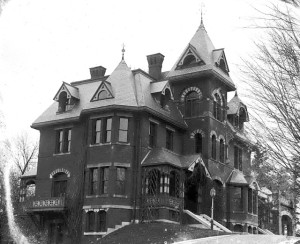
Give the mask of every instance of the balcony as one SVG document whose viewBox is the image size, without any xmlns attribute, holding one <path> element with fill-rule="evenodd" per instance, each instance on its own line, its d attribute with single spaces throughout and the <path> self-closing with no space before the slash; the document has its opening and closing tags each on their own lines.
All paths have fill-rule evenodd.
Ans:
<svg viewBox="0 0 300 244">
<path fill-rule="evenodd" d="M 45 198 L 37 197 L 32 197 L 25 199 L 25 201 L 21 204 L 23 205 L 22 207 L 25 212 L 38 212 L 60 211 L 64 211 L 66 207 L 65 204 L 65 197 L 49 197 Z"/>
<path fill-rule="evenodd" d="M 146 195 L 148 196 L 144 196 L 144 205 L 150 207 L 148 206 L 155 207 L 168 207 L 178 209 L 183 206 L 183 200 L 180 198 L 174 197 L 167 195 L 162 195 L 152 196 Z"/>
</svg>

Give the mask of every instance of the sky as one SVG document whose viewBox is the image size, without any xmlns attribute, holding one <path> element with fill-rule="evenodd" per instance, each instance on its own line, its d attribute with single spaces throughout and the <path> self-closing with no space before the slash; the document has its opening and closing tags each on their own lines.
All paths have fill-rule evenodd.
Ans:
<svg viewBox="0 0 300 244">
<path fill-rule="evenodd" d="M 38 132 L 30 127 L 34 120 L 53 103 L 53 98 L 63 82 L 71 82 L 90 78 L 89 68 L 101 65 L 107 68 L 106 74 L 110 74 L 121 60 L 121 51 L 123 43 L 125 44 L 125 62 L 133 69 L 140 68 L 148 72 L 146 56 L 159 52 L 165 56 L 163 71 L 170 69 L 194 34 L 200 23 L 202 8 L 204 25 L 210 37 L 216 48 L 224 48 L 229 65 L 230 73 L 238 89 L 243 90 L 242 84 L 239 80 L 241 58 L 246 58 L 253 50 L 253 42 L 257 37 L 255 30 L 248 28 L 257 14 L 255 8 L 262 9 L 265 1 L 261 0 L 191 0 L 187 1 L 177 0 L 153 0 L 149 1 L 133 0 L 124 1 L 120 0 L 101 1 L 97 0 L 10 0 L 3 6 L 0 18 L 0 108 L 4 115 L 6 124 L 6 136 L 10 137 L 19 133 L 24 130 L 34 137 L 38 137 Z"/>
</svg>

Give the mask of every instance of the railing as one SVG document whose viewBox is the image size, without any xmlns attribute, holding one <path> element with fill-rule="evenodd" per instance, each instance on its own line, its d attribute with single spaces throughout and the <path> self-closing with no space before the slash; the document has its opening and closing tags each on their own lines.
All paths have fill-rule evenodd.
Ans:
<svg viewBox="0 0 300 244">
<path fill-rule="evenodd" d="M 166 195 L 161 195 L 147 196 L 148 195 L 144 196 L 144 202 L 145 206 L 159 207 L 163 206 L 165 207 L 169 207 L 179 209 L 182 205 L 183 204 L 183 200 L 182 199 Z"/>
<path fill-rule="evenodd" d="M 50 197 L 46 198 L 34 197 L 30 197 L 32 198 L 28 198 L 22 203 L 24 211 L 28 212 L 43 211 L 61 211 L 65 209 L 65 197 Z"/>
</svg>

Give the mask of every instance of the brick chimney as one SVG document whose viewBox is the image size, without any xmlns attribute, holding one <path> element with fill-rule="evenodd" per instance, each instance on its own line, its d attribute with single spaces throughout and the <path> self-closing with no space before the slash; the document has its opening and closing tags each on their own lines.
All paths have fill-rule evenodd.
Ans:
<svg viewBox="0 0 300 244">
<path fill-rule="evenodd" d="M 155 53 L 157 54 L 148 55 L 147 57 L 149 70 L 148 74 L 157 80 L 159 80 L 161 78 L 161 74 L 162 64 L 165 56 L 160 53 Z"/>
<path fill-rule="evenodd" d="M 102 67 L 103 66 L 98 66 L 96 67 L 90 68 L 90 71 L 91 79 L 94 79 L 99 78 L 104 76 L 106 71 L 106 68 Z"/>
</svg>

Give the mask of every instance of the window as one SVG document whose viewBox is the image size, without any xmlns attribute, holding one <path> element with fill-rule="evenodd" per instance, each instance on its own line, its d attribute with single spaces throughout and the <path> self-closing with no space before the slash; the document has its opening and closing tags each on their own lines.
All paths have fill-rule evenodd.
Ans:
<svg viewBox="0 0 300 244">
<path fill-rule="evenodd" d="M 252 195 L 253 192 L 251 188 L 249 188 L 248 191 L 248 212 L 251 213 L 253 212 L 253 195 L 252 197 L 253 193 Z"/>
<path fill-rule="evenodd" d="M 160 183 L 160 171 L 156 169 L 151 169 L 153 170 L 149 171 L 148 176 L 146 179 L 146 193 L 150 195 L 155 195 L 159 193 Z"/>
<path fill-rule="evenodd" d="M 180 181 L 178 172 L 175 172 L 174 170 L 170 172 L 170 186 L 169 184 L 170 190 L 170 196 L 177 197 L 179 197 L 180 189 Z"/>
<path fill-rule="evenodd" d="M 59 96 L 58 102 L 59 102 L 58 112 L 65 112 L 67 109 L 68 101 L 69 99 L 67 97 L 67 93 L 64 91 L 60 93 Z"/>
<path fill-rule="evenodd" d="M 108 95 L 106 90 L 103 90 L 99 92 L 98 95 L 98 100 L 104 99 L 107 98 Z"/>
<path fill-rule="evenodd" d="M 153 148 L 154 147 L 156 146 L 156 135 L 157 125 L 155 123 L 151 122 L 150 121 L 149 132 L 149 147 Z"/>
<path fill-rule="evenodd" d="M 216 119 L 220 121 L 223 121 L 222 114 L 223 116 L 222 109 L 222 100 L 218 93 L 215 93 L 214 96 L 214 101 L 213 114 Z"/>
<path fill-rule="evenodd" d="M 87 212 L 86 231 L 89 232 L 94 232 L 95 230 L 95 213 L 94 211 L 91 211 Z"/>
<path fill-rule="evenodd" d="M 212 137 L 212 150 L 211 154 L 212 158 L 216 160 L 216 137 L 214 134 Z"/>
<path fill-rule="evenodd" d="M 235 168 L 240 170 L 241 172 L 242 170 L 242 149 L 236 146 L 234 148 L 234 166 Z"/>
<path fill-rule="evenodd" d="M 225 148 L 224 145 L 224 141 L 222 138 L 220 141 L 220 162 L 224 163 L 225 157 L 225 150 L 224 152 Z"/>
<path fill-rule="evenodd" d="M 127 142 L 128 140 L 128 118 L 120 118 L 119 129 L 119 142 Z"/>
<path fill-rule="evenodd" d="M 106 232 L 106 212 L 102 210 L 98 212 L 98 221 L 99 219 L 98 230 L 96 231 L 102 232 Z"/>
<path fill-rule="evenodd" d="M 109 169 L 108 167 L 104 167 L 102 168 L 101 169 L 101 194 L 107 194 L 108 192 L 108 187 L 109 173 Z"/>
<path fill-rule="evenodd" d="M 173 131 L 172 131 L 168 129 L 166 129 L 166 148 L 170 150 L 173 150 Z"/>
<path fill-rule="evenodd" d="M 202 135 L 199 133 L 198 132 L 195 136 L 195 152 L 198 153 L 202 153 Z"/>
<path fill-rule="evenodd" d="M 57 174 L 53 176 L 53 184 L 52 193 L 52 197 L 62 197 L 66 195 L 67 189 L 67 175 L 64 173 L 57 173 Z"/>
<path fill-rule="evenodd" d="M 190 117 L 197 116 L 198 115 L 199 97 L 198 93 L 196 91 L 192 91 L 186 95 L 185 100 L 185 115 L 186 117 Z"/>
<path fill-rule="evenodd" d="M 92 121 L 92 144 L 96 144 L 112 142 L 111 141 L 112 122 L 112 118 L 108 117 L 109 118 L 105 118 L 97 119 Z"/>
<path fill-rule="evenodd" d="M 126 168 L 118 167 L 117 168 L 117 169 L 116 173 L 117 171 L 116 184 L 116 194 L 120 195 L 124 195 L 125 193 L 125 189 L 126 173 Z"/>
<path fill-rule="evenodd" d="M 98 192 L 99 179 L 98 174 L 98 168 L 93 168 L 91 169 L 90 170 L 90 194 L 92 195 L 96 195 Z"/>
<path fill-rule="evenodd" d="M 258 206 L 257 200 L 258 202 L 257 192 L 255 191 L 253 191 L 253 213 L 256 214 L 257 214 L 257 204 Z"/>
<path fill-rule="evenodd" d="M 35 196 L 35 192 L 36 186 L 34 182 L 29 182 L 31 183 L 26 184 L 26 197 L 31 197 Z"/>
<path fill-rule="evenodd" d="M 184 60 L 183 63 L 183 65 L 190 65 L 196 63 L 196 59 L 194 55 L 190 54 L 191 55 L 187 55 Z"/>
<path fill-rule="evenodd" d="M 233 209 L 233 210 L 238 211 L 243 211 L 243 196 L 242 187 L 233 187 L 232 190 Z"/>
<path fill-rule="evenodd" d="M 71 129 L 61 129 L 56 131 L 56 153 L 66 153 L 70 152 L 71 146 Z"/>
</svg>

